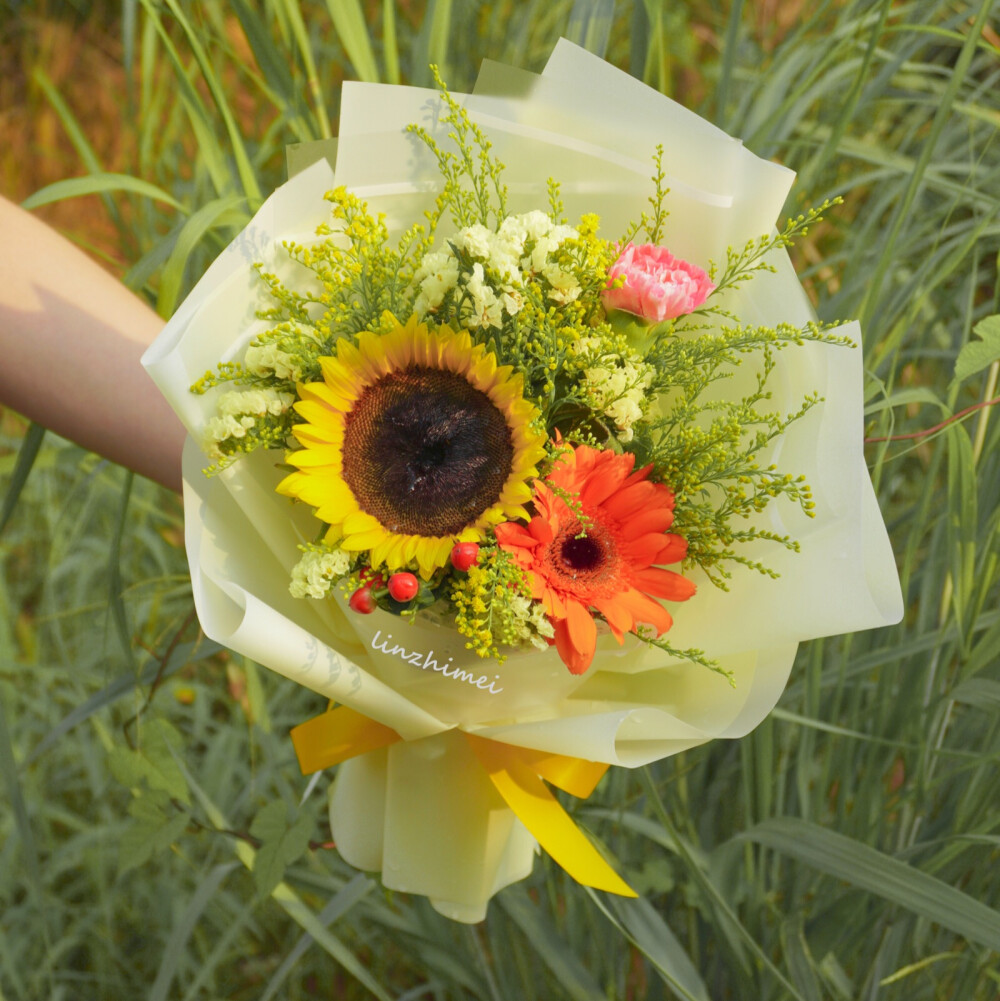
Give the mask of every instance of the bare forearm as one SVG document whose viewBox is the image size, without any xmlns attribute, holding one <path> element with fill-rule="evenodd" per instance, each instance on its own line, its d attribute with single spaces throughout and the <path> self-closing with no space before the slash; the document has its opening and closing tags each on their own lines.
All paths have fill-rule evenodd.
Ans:
<svg viewBox="0 0 1000 1001">
<path fill-rule="evenodd" d="M 148 306 L 65 239 L 0 196 L 0 401 L 57 433 L 169 487 L 179 490 L 183 428 L 139 363 L 142 353 L 164 324 Z"/>
</svg>

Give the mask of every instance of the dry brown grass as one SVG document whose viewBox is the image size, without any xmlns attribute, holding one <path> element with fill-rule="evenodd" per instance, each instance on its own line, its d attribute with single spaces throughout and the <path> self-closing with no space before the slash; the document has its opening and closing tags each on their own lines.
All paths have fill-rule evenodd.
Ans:
<svg viewBox="0 0 1000 1001">
<path fill-rule="evenodd" d="M 96 15 L 79 22 L 74 18 L 35 11 L 20 15 L 0 41 L 0 136 L 0 192 L 17 202 L 50 183 L 87 172 L 84 164 L 34 74 L 40 67 L 64 98 L 106 171 L 126 171 L 131 161 L 133 131 L 120 127 L 126 84 L 119 27 Z M 98 196 L 56 203 L 37 209 L 37 215 L 102 258 L 122 264 L 119 235 Z"/>
</svg>

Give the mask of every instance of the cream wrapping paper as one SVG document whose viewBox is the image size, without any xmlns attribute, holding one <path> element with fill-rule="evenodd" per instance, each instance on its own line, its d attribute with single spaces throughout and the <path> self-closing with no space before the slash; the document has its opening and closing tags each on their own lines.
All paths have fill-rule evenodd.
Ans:
<svg viewBox="0 0 1000 1001">
<path fill-rule="evenodd" d="M 695 570 L 698 594 L 673 610 L 672 645 L 700 647 L 732 673 L 735 683 L 628 638 L 623 648 L 603 635 L 593 665 L 583 676 L 570 676 L 554 651 L 513 654 L 503 666 L 476 658 L 453 629 L 433 623 L 408 624 L 382 611 L 362 618 L 334 601 L 295 600 L 288 593 L 289 572 L 299 556 L 296 546 L 315 537 L 315 522 L 305 508 L 275 494 L 281 455 L 256 453 L 209 479 L 201 472 L 207 462 L 197 443 L 214 412 L 214 394 L 192 395 L 189 385 L 221 361 L 237 359 L 266 324 L 254 315 L 269 302 L 252 264 L 286 277 L 294 272 L 280 241 L 308 242 L 329 212 L 323 193 L 344 184 L 383 214 L 393 235 L 417 221 L 442 186 L 433 157 L 404 127 L 418 121 L 443 142 L 437 93 L 414 88 L 348 82 L 344 87 L 335 171 L 320 160 L 274 192 L 243 233 L 217 259 L 142 360 L 191 433 L 184 457 L 186 540 L 197 609 L 205 634 L 285 676 L 398 731 L 404 742 L 342 763 L 331 796 L 332 833 L 343 858 L 360 869 L 380 870 L 386 887 L 427 895 L 438 910 L 460 921 L 482 920 L 491 894 L 531 872 L 535 842 L 497 794 L 457 729 L 530 748 L 633 768 L 717 737 L 740 737 L 759 723 L 781 695 L 800 640 L 895 623 L 903 614 L 895 564 L 862 454 L 862 364 L 861 351 L 811 342 L 780 351 L 772 382 L 774 410 L 792 411 L 813 391 L 825 399 L 779 439 L 767 460 L 809 480 L 816 500 L 815 519 L 783 500 L 769 505 L 761 524 L 800 541 L 801 553 L 758 542 L 745 551 L 781 573 L 774 580 L 736 566 L 728 593 L 715 588 Z M 511 213 L 546 207 L 546 178 L 559 179 L 568 219 L 596 211 L 603 235 L 617 236 L 647 205 L 654 147 L 662 142 L 668 187 L 667 244 L 674 254 L 702 265 L 772 229 L 794 175 L 759 158 L 702 119 L 574 45 L 561 41 L 540 76 L 486 62 L 473 95 L 455 95 L 492 141 L 511 193 Z M 746 323 L 803 325 L 813 314 L 785 253 L 774 256 L 775 274 L 759 274 L 726 303 Z M 728 385 L 752 378 L 751 359 Z M 838 330 L 861 342 L 855 323 Z"/>
</svg>

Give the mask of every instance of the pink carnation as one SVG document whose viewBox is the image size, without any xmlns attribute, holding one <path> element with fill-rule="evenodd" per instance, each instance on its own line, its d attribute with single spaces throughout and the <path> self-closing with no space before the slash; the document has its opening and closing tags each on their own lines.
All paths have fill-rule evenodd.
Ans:
<svg viewBox="0 0 1000 1001">
<path fill-rule="evenodd" d="M 638 315 L 652 322 L 660 322 L 692 312 L 700 306 L 715 287 L 703 270 L 685 261 L 675 258 L 666 248 L 649 244 L 638 246 L 628 243 L 609 272 L 610 280 L 625 275 L 625 283 L 620 288 L 609 288 L 602 294 L 605 310 L 619 309 Z"/>
</svg>

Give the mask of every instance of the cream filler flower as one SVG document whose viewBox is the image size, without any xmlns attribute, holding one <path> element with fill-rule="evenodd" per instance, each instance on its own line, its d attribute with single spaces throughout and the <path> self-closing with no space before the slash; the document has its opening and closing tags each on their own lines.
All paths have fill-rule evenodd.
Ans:
<svg viewBox="0 0 1000 1001">
<path fill-rule="evenodd" d="M 217 459 L 223 455 L 219 445 L 230 439 L 245 437 L 248 431 L 255 426 L 257 417 L 279 416 L 290 408 L 294 400 L 294 395 L 267 388 L 229 391 L 220 397 L 217 407 L 218 416 L 212 418 L 207 424 L 204 435 L 209 452 Z"/>
<path fill-rule="evenodd" d="M 421 318 L 438 309 L 453 292 L 467 296 L 462 303 L 462 321 L 472 327 L 501 327 L 504 314 L 514 316 L 523 306 L 523 287 L 539 275 L 548 285 L 548 299 L 562 305 L 575 300 L 582 292 L 576 275 L 560 267 L 551 257 L 565 241 L 578 237 L 577 229 L 567 225 L 556 225 L 545 212 L 535 211 L 505 218 L 496 232 L 480 224 L 461 228 L 448 242 L 448 249 L 431 252 L 424 257 L 414 276 L 419 291 L 413 309 Z M 465 254 L 474 262 L 471 272 L 462 280 L 456 253 Z"/>
<path fill-rule="evenodd" d="M 334 583 L 349 572 L 350 566 L 350 555 L 343 550 L 326 548 L 317 546 L 304 547 L 304 554 L 292 570 L 289 591 L 294 598 L 310 597 L 320 599 L 325 597 Z"/>
<path fill-rule="evenodd" d="M 262 344 L 250 345 L 246 350 L 243 361 L 243 366 L 250 374 L 263 378 L 273 376 L 281 380 L 297 381 L 301 376 L 301 368 L 292 355 L 282 350 L 272 342 L 266 342 Z"/>
<path fill-rule="evenodd" d="M 627 357 L 609 355 L 594 359 L 596 363 L 586 368 L 583 373 L 583 386 L 595 411 L 608 417 L 615 423 L 619 439 L 624 443 L 632 442 L 634 435 L 633 424 L 645 416 L 648 403 L 647 391 L 653 380 L 655 372 L 650 365 L 637 356 Z M 581 338 L 579 346 L 582 351 L 597 351 L 600 342 L 595 338 Z"/>
<path fill-rule="evenodd" d="M 301 384 L 295 409 L 305 421 L 292 429 L 302 447 L 287 458 L 298 469 L 279 484 L 278 491 L 313 506 L 317 517 L 330 525 L 324 540 L 348 552 L 370 552 L 371 566 L 394 570 L 415 564 L 424 580 L 446 563 L 456 542 L 482 540 L 488 527 L 502 521 L 529 517 L 525 509 L 544 449 L 544 435 L 533 427 L 539 411 L 523 397 L 522 375 L 503 365 L 482 345 L 473 345 L 469 332 L 427 327 L 414 317 L 381 336 L 368 332 L 337 342 L 337 356 L 320 358 L 324 382 Z"/>
</svg>

